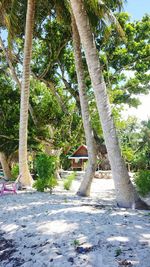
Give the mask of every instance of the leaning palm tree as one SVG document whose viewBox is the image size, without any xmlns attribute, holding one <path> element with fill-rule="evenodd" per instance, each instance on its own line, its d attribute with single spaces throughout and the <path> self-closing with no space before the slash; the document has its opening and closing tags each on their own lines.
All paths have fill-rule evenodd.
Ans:
<svg viewBox="0 0 150 267">
<path fill-rule="evenodd" d="M 89 108 L 88 107 L 88 101 L 86 91 L 86 87 L 84 73 L 84 69 L 82 59 L 81 47 L 80 38 L 76 24 L 74 16 L 72 14 L 72 27 L 73 39 L 74 53 L 75 63 L 77 78 L 78 82 L 79 94 L 81 109 L 83 123 L 86 141 L 88 152 L 88 156 L 89 160 L 88 161 L 88 165 L 85 174 L 78 191 L 77 194 L 83 196 L 89 196 L 92 180 L 94 176 L 96 167 L 96 154 L 97 156 L 96 149 L 96 145 L 93 132 L 91 125 Z"/>
<path fill-rule="evenodd" d="M 19 139 L 19 170 L 21 177 L 20 182 L 25 186 L 31 186 L 33 181 L 31 175 L 29 171 L 27 157 L 27 140 L 28 132 L 27 134 L 28 126 L 28 120 L 29 98 L 30 76 L 30 64 L 32 52 L 32 42 L 33 30 L 34 22 L 35 4 L 35 0 L 28 0 L 27 9 L 26 21 L 25 36 L 24 52 L 23 65 L 23 74 L 21 88 L 21 95 L 20 114 L 20 118 Z"/>
<path fill-rule="evenodd" d="M 117 204 L 121 207 L 132 208 L 132 207 L 139 208 L 147 208 L 147 205 L 141 200 L 136 191 L 131 181 L 123 159 L 121 153 L 119 145 L 115 126 L 106 89 L 106 86 L 101 69 L 98 55 L 95 43 L 91 29 L 89 20 L 85 9 L 83 0 L 70 0 L 71 5 L 72 9 L 74 15 L 81 40 L 84 50 L 89 72 L 90 75 L 95 96 L 100 119 L 101 121 L 104 137 L 107 149 L 113 177 L 116 191 Z"/>
<path fill-rule="evenodd" d="M 81 45 L 79 33 L 77 27 L 74 16 L 75 15 L 71 14 L 72 26 L 72 34 L 74 51 L 75 65 L 77 76 L 79 92 L 79 96 L 80 100 L 82 117 L 85 135 L 87 146 L 89 159 L 87 168 L 83 179 L 79 188 L 77 192 L 78 195 L 83 196 L 89 196 L 90 194 L 90 190 L 96 167 L 96 159 L 97 153 L 99 149 L 99 139 L 97 143 L 95 137 L 95 133 L 94 133 L 91 125 L 90 114 L 88 106 L 88 99 L 86 93 L 86 87 L 84 73 L 84 69 L 82 61 Z M 88 6 L 89 7 L 87 7 L 91 14 L 91 17 L 95 19 L 94 23 L 96 26 L 100 19 L 100 18 L 104 18 L 107 15 L 111 23 L 114 22 L 116 26 L 117 30 L 122 37 L 124 36 L 124 33 L 117 20 L 113 14 L 110 8 L 109 8 L 104 4 L 103 3 L 103 8 L 100 12 L 93 3 L 94 2 L 89 1 Z M 121 4 L 119 1 L 116 6 L 119 8 Z"/>
<path fill-rule="evenodd" d="M 82 61 L 81 45 L 78 31 L 74 17 L 71 12 L 72 30 L 72 34 L 74 51 L 75 65 L 77 76 L 80 102 L 82 118 L 88 152 L 89 159 L 88 162 L 88 166 L 86 170 L 85 174 L 78 191 L 77 194 L 83 196 L 88 196 L 90 193 L 91 184 L 94 177 L 96 166 L 96 154 L 99 149 L 99 141 L 100 140 L 96 141 L 91 124 L 90 118 L 90 114 L 88 104 L 88 99 L 86 93 L 86 87 L 84 73 L 84 69 Z M 122 30 L 119 24 L 113 15 L 110 9 L 104 4 L 101 12 L 98 10 L 96 8 L 92 1 L 88 0 L 87 7 L 90 13 L 93 21 L 96 26 L 100 18 L 104 17 L 105 13 L 106 13 L 110 20 L 111 16 L 111 20 L 115 21 L 115 24 L 120 34 L 122 34 Z M 67 19 L 69 15 L 68 1 L 63 1 L 59 2 L 54 0 L 57 15 L 63 19 L 63 23 L 67 22 L 64 19 L 66 13 L 68 13 Z M 117 2 L 115 6 L 120 8 L 121 2 Z M 94 16 L 94 22 L 93 20 Z"/>
<path fill-rule="evenodd" d="M 67 19 L 69 15 L 71 15 L 72 36 L 74 52 L 75 66 L 77 77 L 79 96 L 81 111 L 82 118 L 84 130 L 87 147 L 89 160 L 88 161 L 88 165 L 86 169 L 85 174 L 82 181 L 77 193 L 78 195 L 85 196 L 89 196 L 90 194 L 91 184 L 95 173 L 96 165 L 97 148 L 91 123 L 88 103 L 88 99 L 86 91 L 86 87 L 84 73 L 84 68 L 82 60 L 81 46 L 80 39 L 79 35 L 74 16 L 71 14 L 69 14 L 69 8 L 67 4 L 68 3 L 67 1 L 63 1 L 59 2 L 54 0 L 57 17 L 62 20 L 62 23 L 66 23 L 65 19 L 64 18 L 64 14 L 67 13 L 68 14 Z"/>
</svg>

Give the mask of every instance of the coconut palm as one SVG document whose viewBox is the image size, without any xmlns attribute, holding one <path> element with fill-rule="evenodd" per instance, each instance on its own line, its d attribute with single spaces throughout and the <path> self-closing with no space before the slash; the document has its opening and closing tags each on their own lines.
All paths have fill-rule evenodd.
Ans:
<svg viewBox="0 0 150 267">
<path fill-rule="evenodd" d="M 23 65 L 23 74 L 21 88 L 21 95 L 20 114 L 20 118 L 19 139 L 19 170 L 21 177 L 20 181 L 24 186 L 28 186 L 32 185 L 32 180 L 33 182 L 31 175 L 29 171 L 27 159 L 27 140 L 28 132 L 27 134 L 28 124 L 28 118 L 29 98 L 30 76 L 30 64 L 32 52 L 32 39 L 34 22 L 35 4 L 35 0 L 28 0 L 27 9 L 26 21 L 25 36 L 24 52 Z"/>
<path fill-rule="evenodd" d="M 80 38 L 76 24 L 73 14 L 72 17 L 72 28 L 73 38 L 74 54 L 76 71 L 78 83 L 79 94 L 81 109 L 83 123 L 86 140 L 87 147 L 88 151 L 88 158 L 89 156 L 88 165 L 85 174 L 79 189 L 77 193 L 78 195 L 87 196 L 90 194 L 90 191 L 92 180 L 93 179 L 96 167 L 96 145 L 91 125 L 89 109 L 88 108 L 88 101 L 86 93 L 86 88 L 84 73 L 84 69 L 82 61 L 82 57 L 81 48 Z"/>
<path fill-rule="evenodd" d="M 104 137 L 106 145 L 111 166 L 112 173 L 114 181 L 116 192 L 117 202 L 120 207 L 132 208 L 130 207 L 141 208 L 146 207 L 146 205 L 139 197 L 131 181 L 123 159 L 121 153 L 118 141 L 115 125 L 113 119 L 109 101 L 107 94 L 105 82 L 101 71 L 99 59 L 97 51 L 92 32 L 90 27 L 90 23 L 85 9 L 83 0 L 70 0 L 71 5 L 78 29 L 81 40 L 84 50 L 89 72 L 90 75 L 95 96 L 100 119 L 101 121 Z"/>
<path fill-rule="evenodd" d="M 78 191 L 77 193 L 78 195 L 87 196 L 90 194 L 90 189 L 93 177 L 95 172 L 96 166 L 96 158 L 97 150 L 101 150 L 101 146 L 99 142 L 100 141 L 97 137 L 93 131 L 90 120 L 90 115 L 88 107 L 88 100 L 86 94 L 86 86 L 84 80 L 85 80 L 84 75 L 84 70 L 82 62 L 82 57 L 80 39 L 76 23 L 72 14 L 71 13 L 73 40 L 74 52 L 75 62 L 75 66 L 77 75 L 79 94 L 81 109 L 83 123 L 86 141 L 88 152 L 89 157 L 87 169 Z M 124 34 L 118 22 L 114 16 L 110 8 L 108 8 L 103 2 L 102 8 L 98 9 L 95 1 L 88 0 L 86 3 L 89 14 L 94 27 L 96 28 L 100 19 L 107 15 L 107 19 L 108 19 L 115 23 L 117 30 L 123 36 Z M 66 13 L 70 9 L 67 1 L 63 1 L 59 2 L 58 1 L 54 1 L 57 15 L 63 18 L 65 24 L 64 18 Z M 116 1 L 112 4 L 115 9 L 121 7 L 122 3 L 121 1 Z M 69 16 L 69 12 L 67 18 L 67 20 Z"/>
</svg>

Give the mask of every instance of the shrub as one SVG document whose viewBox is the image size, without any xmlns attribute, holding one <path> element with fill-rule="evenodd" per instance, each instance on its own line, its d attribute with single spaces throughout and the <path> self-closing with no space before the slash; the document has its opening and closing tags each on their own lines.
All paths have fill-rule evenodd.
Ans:
<svg viewBox="0 0 150 267">
<path fill-rule="evenodd" d="M 75 179 L 76 173 L 74 173 L 76 172 L 72 173 L 68 176 L 67 177 L 64 181 L 64 189 L 69 190 L 70 190 L 70 188 L 74 179 Z"/>
<path fill-rule="evenodd" d="M 46 189 L 46 184 L 45 180 L 38 178 L 33 185 L 33 187 L 37 189 L 37 191 L 42 192 L 44 192 L 45 187 Z"/>
<path fill-rule="evenodd" d="M 19 164 L 18 163 L 13 166 L 11 171 L 12 175 L 12 180 L 16 180 L 19 174 Z"/>
<path fill-rule="evenodd" d="M 51 189 L 50 190 L 50 192 L 51 194 L 53 189 L 56 185 L 57 186 L 58 183 L 56 177 L 54 176 L 55 177 L 51 176 L 49 180 L 47 182 L 47 186 L 46 184 L 47 188 Z"/>
<path fill-rule="evenodd" d="M 150 191 L 150 170 L 140 170 L 140 171 L 136 173 L 134 177 L 134 181 L 137 187 L 137 189 L 140 195 L 141 193 L 141 196 L 146 196 Z"/>
<path fill-rule="evenodd" d="M 57 157 L 47 155 L 43 153 L 37 156 L 35 160 L 35 166 L 36 172 L 38 177 L 34 184 L 34 186 L 38 191 L 43 192 L 44 192 L 44 189 L 48 188 L 50 189 L 50 193 L 52 193 L 53 188 L 57 185 L 57 181 L 55 176 L 55 172 L 57 167 L 58 161 Z"/>
<path fill-rule="evenodd" d="M 68 161 L 68 156 L 63 153 L 60 155 L 60 159 L 62 167 L 63 170 L 67 170 L 70 169 L 71 165 L 71 161 L 69 159 Z"/>
</svg>

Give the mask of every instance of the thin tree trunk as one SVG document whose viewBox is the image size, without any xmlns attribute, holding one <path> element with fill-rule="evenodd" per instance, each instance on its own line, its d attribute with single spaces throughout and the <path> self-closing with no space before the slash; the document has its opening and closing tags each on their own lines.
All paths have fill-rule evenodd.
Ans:
<svg viewBox="0 0 150 267">
<path fill-rule="evenodd" d="M 101 71 L 98 53 L 97 52 L 95 43 L 90 26 L 89 20 L 82 0 L 70 0 L 72 8 L 74 14 L 82 44 L 84 49 L 88 67 L 96 100 L 98 110 L 102 126 L 103 132 L 108 154 L 115 186 L 117 202 L 120 207 L 133 208 L 147 208 L 147 206 L 139 197 L 130 180 L 123 158 L 122 158 L 115 127 L 110 106 L 109 101 L 107 94 L 105 82 Z"/>
<path fill-rule="evenodd" d="M 0 152 L 0 160 L 4 174 L 4 177 L 7 178 L 11 178 L 12 177 L 11 172 L 8 161 L 7 156 L 4 154 L 6 153 Z"/>
<path fill-rule="evenodd" d="M 21 100 L 20 115 L 20 119 L 19 140 L 19 170 L 21 177 L 20 182 L 21 182 L 23 186 L 31 186 L 33 182 L 33 180 L 29 171 L 28 165 L 27 154 L 27 140 L 28 132 L 27 134 L 28 126 L 28 115 L 29 101 L 30 73 L 30 64 L 32 52 L 32 42 L 33 28 L 34 22 L 35 4 L 35 0 L 28 0 L 27 9 L 26 23 L 25 36 L 24 52 L 23 67 L 23 74 L 21 90 Z"/>
<path fill-rule="evenodd" d="M 92 129 L 91 124 L 89 110 L 88 105 L 88 101 L 86 93 L 86 85 L 84 81 L 85 77 L 84 76 L 84 69 L 82 59 L 81 47 L 80 38 L 76 24 L 74 16 L 72 14 L 72 26 L 73 38 L 74 52 L 75 64 L 77 76 L 79 91 L 80 102 L 81 108 L 82 117 L 85 135 L 89 159 L 88 160 L 88 165 L 86 170 L 85 175 L 78 190 L 77 194 L 83 196 L 89 196 L 91 187 L 92 180 L 94 176 L 96 167 L 96 146 Z"/>
</svg>

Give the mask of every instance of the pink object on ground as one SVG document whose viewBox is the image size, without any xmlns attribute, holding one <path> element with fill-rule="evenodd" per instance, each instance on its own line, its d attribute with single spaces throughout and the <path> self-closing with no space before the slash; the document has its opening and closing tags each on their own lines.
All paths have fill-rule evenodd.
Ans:
<svg viewBox="0 0 150 267">
<path fill-rule="evenodd" d="M 5 182 L 0 185 L 2 185 L 0 190 L 0 194 L 1 196 L 8 193 L 12 193 L 17 194 L 17 188 L 16 183 L 9 182 Z"/>
</svg>

